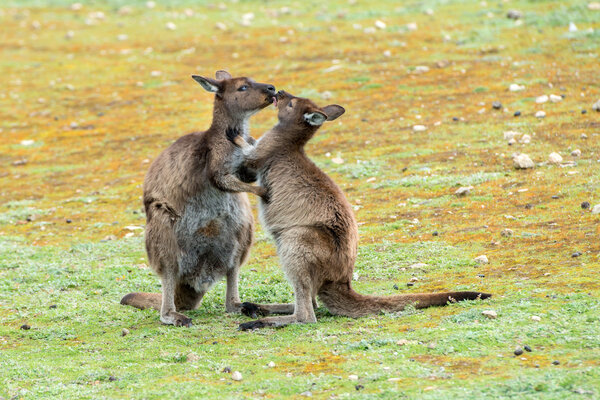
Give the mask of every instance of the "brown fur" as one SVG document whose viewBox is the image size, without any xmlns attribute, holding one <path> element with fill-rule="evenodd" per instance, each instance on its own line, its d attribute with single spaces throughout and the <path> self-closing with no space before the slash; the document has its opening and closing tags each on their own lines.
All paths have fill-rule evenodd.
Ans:
<svg viewBox="0 0 600 400">
<path fill-rule="evenodd" d="M 352 290 L 351 281 L 357 252 L 358 230 L 351 206 L 338 186 L 305 155 L 304 146 L 324 121 L 335 119 L 345 111 L 342 107 L 335 105 L 320 108 L 310 100 L 295 97 L 280 91 L 277 96 L 279 123 L 262 137 L 254 148 L 240 136 L 233 138 L 234 142 L 243 149 L 246 159 L 246 165 L 257 170 L 260 183 L 267 191 L 268 201 L 262 200 L 260 204 L 261 220 L 264 226 L 274 237 L 282 267 L 295 292 L 295 304 L 286 307 L 293 315 L 265 318 L 240 325 L 241 330 L 298 323 L 316 322 L 314 311 L 316 295 L 333 314 L 357 317 L 385 311 L 399 311 L 412 304 L 419 308 L 444 305 L 449 302 L 491 297 L 489 294 L 477 292 L 455 292 L 399 295 L 386 297 L 362 295 Z M 273 310 L 267 305 L 245 304 L 245 312 L 256 315 L 269 314 Z M 277 310 L 284 310 L 283 305 L 275 305 Z"/>
<path fill-rule="evenodd" d="M 250 116 L 272 103 L 275 88 L 271 85 L 255 82 L 248 78 L 232 78 L 226 71 L 217 71 L 216 79 L 193 76 L 205 89 L 215 94 L 212 124 L 207 131 L 192 133 L 180 138 L 158 156 L 151 166 L 145 178 L 143 200 L 146 213 L 146 248 L 150 264 L 162 281 L 162 293 L 131 293 L 123 297 L 120 303 L 140 308 L 154 308 L 160 310 L 162 323 L 180 326 L 191 326 L 191 320 L 177 311 L 196 308 L 207 290 L 223 276 L 227 276 L 226 308 L 228 312 L 239 312 L 241 305 L 238 293 L 238 275 L 240 266 L 246 259 L 253 235 L 253 220 L 247 194 L 238 192 L 251 192 L 257 195 L 264 195 L 264 189 L 239 180 L 242 176 L 251 182 L 256 176 L 241 166 L 241 152 L 227 140 L 226 131 L 232 129 L 240 132 L 247 141 L 254 142 L 247 131 Z"/>
</svg>

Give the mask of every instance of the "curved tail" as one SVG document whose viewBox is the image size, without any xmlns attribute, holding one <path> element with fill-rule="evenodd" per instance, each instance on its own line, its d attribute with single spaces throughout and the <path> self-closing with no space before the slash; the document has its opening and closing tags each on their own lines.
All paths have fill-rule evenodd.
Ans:
<svg viewBox="0 0 600 400">
<path fill-rule="evenodd" d="M 162 296 L 160 293 L 156 293 L 134 292 L 126 295 L 121 299 L 120 304 L 132 306 L 139 309 L 144 309 L 153 308 L 159 311 L 161 308 Z"/>
<path fill-rule="evenodd" d="M 463 291 L 459 292 L 423 293 L 388 296 L 373 296 L 363 295 L 355 292 L 351 286 L 350 282 L 345 283 L 328 283 L 322 286 L 318 293 L 319 298 L 326 306 L 331 313 L 341 315 L 352 317 L 359 317 L 378 313 L 382 311 L 386 311 L 390 312 L 401 311 L 407 306 L 412 304 L 417 308 L 424 308 L 434 306 L 443 306 L 450 302 L 454 302 L 466 300 L 486 299 L 493 295 L 487 293 Z"/>
</svg>

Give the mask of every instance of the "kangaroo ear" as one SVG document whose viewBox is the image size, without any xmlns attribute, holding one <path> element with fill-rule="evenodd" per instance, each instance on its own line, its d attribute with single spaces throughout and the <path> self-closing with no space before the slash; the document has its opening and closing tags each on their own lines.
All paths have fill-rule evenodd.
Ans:
<svg viewBox="0 0 600 400">
<path fill-rule="evenodd" d="M 230 73 L 224 70 L 218 70 L 215 75 L 217 80 L 221 80 L 232 79 L 232 77 Z"/>
<path fill-rule="evenodd" d="M 313 126 L 318 126 L 322 125 L 325 120 L 327 120 L 327 115 L 319 111 L 313 111 L 315 112 L 306 113 L 304 114 L 304 118 L 306 122 Z"/>
<path fill-rule="evenodd" d="M 327 116 L 327 120 L 330 121 L 337 119 L 340 116 L 345 113 L 345 109 L 339 105 L 333 104 L 334 105 L 329 105 L 321 109 L 325 112 Z"/>
<path fill-rule="evenodd" d="M 192 75 L 192 78 L 198 82 L 204 89 L 210 92 L 216 93 L 217 92 L 221 89 L 221 86 L 220 82 L 213 79 L 207 78 L 200 76 L 196 75 Z"/>
</svg>

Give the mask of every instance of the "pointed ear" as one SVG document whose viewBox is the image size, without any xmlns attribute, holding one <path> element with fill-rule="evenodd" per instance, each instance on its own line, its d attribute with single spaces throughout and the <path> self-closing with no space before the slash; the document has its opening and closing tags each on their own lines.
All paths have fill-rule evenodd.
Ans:
<svg viewBox="0 0 600 400">
<path fill-rule="evenodd" d="M 205 90 L 215 93 L 219 91 L 221 88 L 220 82 L 213 79 L 207 78 L 200 76 L 196 75 L 192 75 L 192 78 L 198 82 Z"/>
<path fill-rule="evenodd" d="M 327 116 L 327 120 L 330 121 L 337 119 L 340 116 L 345 113 L 345 109 L 339 105 L 333 104 L 334 105 L 329 105 L 321 109 L 324 111 Z"/>
<path fill-rule="evenodd" d="M 218 70 L 215 75 L 217 80 L 221 80 L 232 79 L 232 78 L 231 74 L 224 70 Z"/>
<path fill-rule="evenodd" d="M 319 111 L 312 111 L 314 112 L 306 113 L 304 114 L 304 118 L 306 122 L 313 126 L 318 126 L 322 125 L 325 120 L 327 120 L 327 115 Z"/>
</svg>

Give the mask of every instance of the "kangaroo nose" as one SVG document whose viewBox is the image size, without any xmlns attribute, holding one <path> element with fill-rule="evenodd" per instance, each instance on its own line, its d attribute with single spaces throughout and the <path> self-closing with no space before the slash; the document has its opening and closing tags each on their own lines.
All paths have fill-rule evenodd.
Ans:
<svg viewBox="0 0 600 400">
<path fill-rule="evenodd" d="M 269 94 L 274 95 L 276 94 L 276 90 L 274 86 L 272 85 L 268 85 L 267 88 L 266 88 L 269 93 Z"/>
</svg>

